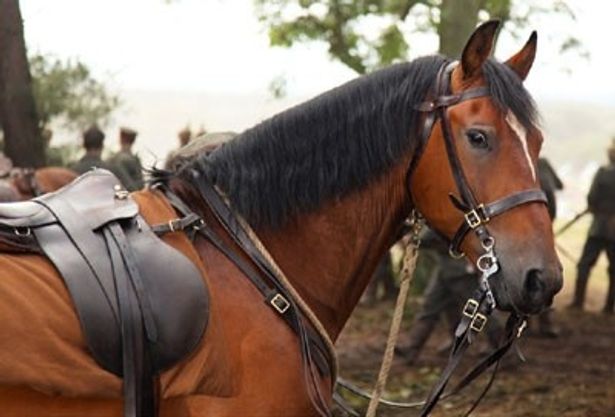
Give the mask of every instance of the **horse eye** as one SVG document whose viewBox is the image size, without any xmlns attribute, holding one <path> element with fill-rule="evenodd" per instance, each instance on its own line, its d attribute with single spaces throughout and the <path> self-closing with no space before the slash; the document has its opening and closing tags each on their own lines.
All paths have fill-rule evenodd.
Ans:
<svg viewBox="0 0 615 417">
<path fill-rule="evenodd" d="M 466 135 L 471 145 L 476 148 L 483 149 L 488 148 L 489 143 L 486 133 L 480 130 L 474 129 L 466 131 Z"/>
</svg>

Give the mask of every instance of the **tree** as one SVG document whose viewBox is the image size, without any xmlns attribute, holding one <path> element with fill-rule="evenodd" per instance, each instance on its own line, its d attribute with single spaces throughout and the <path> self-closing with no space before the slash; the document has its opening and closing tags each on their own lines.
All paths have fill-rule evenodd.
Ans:
<svg viewBox="0 0 615 417">
<path fill-rule="evenodd" d="M 67 60 L 63 61 L 55 57 L 39 54 L 30 57 L 30 68 L 33 80 L 33 90 L 41 129 L 54 120 L 60 120 L 65 128 L 81 130 L 94 123 L 104 125 L 112 113 L 120 104 L 119 98 L 108 91 L 105 85 L 92 77 L 89 68 L 79 60 Z"/>
<path fill-rule="evenodd" d="M 0 0 L 0 122 L 4 135 L 4 148 L 6 153 L 12 160 L 14 165 L 24 167 L 39 167 L 45 164 L 44 146 L 38 126 L 38 119 L 32 91 L 32 84 L 28 66 L 21 14 L 18 0 Z"/>
<path fill-rule="evenodd" d="M 506 23 L 505 29 L 515 34 L 518 30 L 525 27 L 533 16 L 546 13 L 556 13 L 574 19 L 574 14 L 563 0 L 544 0 L 538 1 L 518 0 L 319 0 L 255 0 L 258 17 L 268 29 L 271 46 L 290 47 L 298 43 L 313 41 L 321 41 L 328 45 L 329 54 L 333 59 L 338 60 L 359 74 L 408 58 L 411 36 L 407 27 L 411 26 L 414 32 L 436 32 L 439 39 L 439 52 L 449 56 L 459 56 L 466 39 L 479 22 L 491 18 L 497 18 Z M 560 41 L 563 49 L 580 45 L 576 39 L 570 37 Z"/>
</svg>

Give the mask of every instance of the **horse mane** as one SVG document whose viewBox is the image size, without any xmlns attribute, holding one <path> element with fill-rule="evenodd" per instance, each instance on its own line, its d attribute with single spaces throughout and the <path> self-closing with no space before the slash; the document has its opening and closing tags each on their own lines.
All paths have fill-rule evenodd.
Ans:
<svg viewBox="0 0 615 417">
<path fill-rule="evenodd" d="M 197 156 L 178 171 L 177 175 L 190 182 L 195 180 L 195 172 L 220 188 L 228 197 L 233 207 L 254 227 L 278 227 L 298 214 L 312 211 L 328 200 L 340 198 L 367 185 L 372 180 L 383 174 L 401 157 L 418 145 L 417 135 L 422 117 L 414 106 L 423 101 L 433 86 L 438 69 L 449 61 L 440 55 L 419 58 L 409 63 L 397 64 L 356 79 L 272 117 L 243 132 L 211 154 Z M 534 122 L 535 106 L 518 77 L 503 64 L 493 61 L 486 65 L 485 76 L 494 99 L 502 108 L 513 110 L 523 124 Z"/>
</svg>

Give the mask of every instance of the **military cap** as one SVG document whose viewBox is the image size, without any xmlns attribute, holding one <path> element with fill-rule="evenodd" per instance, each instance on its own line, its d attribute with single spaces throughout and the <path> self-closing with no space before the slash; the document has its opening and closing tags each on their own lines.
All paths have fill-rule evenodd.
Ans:
<svg viewBox="0 0 615 417">
<path fill-rule="evenodd" d="M 137 136 L 138 132 L 135 130 L 131 128 L 125 127 L 120 127 L 120 138 L 122 142 L 130 143 L 134 142 Z"/>
</svg>

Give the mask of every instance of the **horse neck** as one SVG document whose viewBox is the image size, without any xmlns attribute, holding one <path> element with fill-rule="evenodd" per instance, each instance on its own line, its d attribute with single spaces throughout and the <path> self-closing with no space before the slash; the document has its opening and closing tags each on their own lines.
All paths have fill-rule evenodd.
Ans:
<svg viewBox="0 0 615 417">
<path fill-rule="evenodd" d="M 380 260 L 392 244 L 402 222 L 410 210 L 408 196 L 404 181 L 408 164 L 405 160 L 366 187 L 343 198 L 324 205 L 315 212 L 299 217 L 282 228 L 274 231 L 259 231 L 259 236 L 291 283 L 321 321 L 333 339 L 337 338 L 352 311 L 357 304 Z"/>
</svg>

